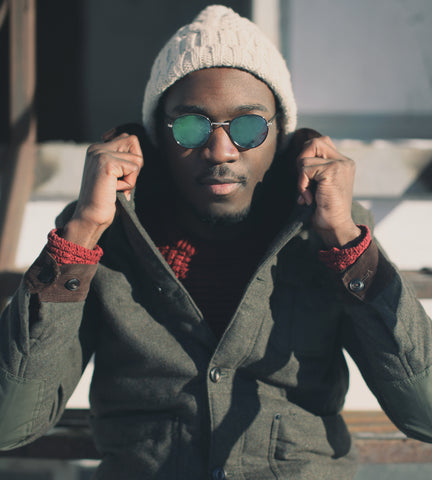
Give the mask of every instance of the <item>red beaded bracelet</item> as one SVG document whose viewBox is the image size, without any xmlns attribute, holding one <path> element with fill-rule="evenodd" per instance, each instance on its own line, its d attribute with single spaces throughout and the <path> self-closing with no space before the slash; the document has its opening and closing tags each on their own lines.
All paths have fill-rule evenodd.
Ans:
<svg viewBox="0 0 432 480">
<path fill-rule="evenodd" d="M 339 248 L 335 247 L 329 250 L 321 250 L 318 255 L 320 260 L 329 268 L 336 271 L 343 271 L 354 263 L 365 251 L 369 246 L 371 242 L 371 234 L 369 228 L 364 225 L 357 225 L 361 230 L 360 236 L 344 248 Z"/>
<path fill-rule="evenodd" d="M 64 264 L 97 264 L 102 256 L 104 251 L 98 245 L 92 250 L 73 243 L 65 239 L 58 235 L 58 229 L 53 229 L 48 235 L 48 242 L 46 248 L 47 250 L 59 265 Z"/>
</svg>

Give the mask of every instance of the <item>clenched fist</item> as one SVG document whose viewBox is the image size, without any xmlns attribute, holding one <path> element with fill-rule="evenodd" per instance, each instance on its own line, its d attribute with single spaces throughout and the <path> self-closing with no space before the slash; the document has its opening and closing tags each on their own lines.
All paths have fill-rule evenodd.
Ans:
<svg viewBox="0 0 432 480">
<path fill-rule="evenodd" d="M 139 172 L 143 165 L 143 157 L 139 142 L 136 136 L 124 133 L 105 143 L 91 145 L 87 152 L 80 192 L 76 208 L 72 218 L 63 229 L 63 238 L 72 242 L 91 249 L 95 247 L 101 235 L 111 224 L 115 215 L 116 192 L 121 191 L 125 192 L 126 197 L 130 197 L 130 192 L 134 188 Z"/>
<path fill-rule="evenodd" d="M 355 170 L 355 165 L 352 160 L 340 154 L 329 137 L 320 137 L 307 141 L 297 160 L 297 165 L 299 174 L 298 183 L 299 196 L 298 203 L 311 205 L 315 199 L 316 207 L 311 223 L 328 248 L 335 247 L 341 247 L 358 237 L 362 233 L 352 220 L 351 211 Z"/>
</svg>

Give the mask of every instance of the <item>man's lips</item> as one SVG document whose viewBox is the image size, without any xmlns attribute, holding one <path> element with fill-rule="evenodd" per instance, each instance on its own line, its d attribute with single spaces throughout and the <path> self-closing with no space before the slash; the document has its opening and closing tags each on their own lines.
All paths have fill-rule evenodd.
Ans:
<svg viewBox="0 0 432 480">
<path fill-rule="evenodd" d="M 198 180 L 198 183 L 208 190 L 210 192 L 215 195 L 229 195 L 235 191 L 244 183 L 243 179 L 226 178 L 220 177 L 205 177 Z"/>
<path fill-rule="evenodd" d="M 228 195 L 236 191 L 241 185 L 240 183 L 236 182 L 232 183 L 225 183 L 219 184 L 221 183 L 213 184 L 204 184 L 204 185 L 208 191 L 209 190 L 212 194 L 221 196 L 224 195 Z"/>
</svg>

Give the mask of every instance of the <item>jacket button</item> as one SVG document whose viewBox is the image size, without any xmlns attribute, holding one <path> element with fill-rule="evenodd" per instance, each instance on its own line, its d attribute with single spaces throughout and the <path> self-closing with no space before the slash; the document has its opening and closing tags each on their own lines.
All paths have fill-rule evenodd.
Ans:
<svg viewBox="0 0 432 480">
<path fill-rule="evenodd" d="M 217 383 L 220 381 L 221 377 L 221 372 L 220 368 L 216 367 L 215 367 L 211 369 L 209 375 L 212 382 Z"/>
<path fill-rule="evenodd" d="M 79 279 L 75 278 L 73 278 L 69 280 L 64 284 L 65 288 L 71 291 L 73 291 L 79 288 L 80 287 L 80 283 Z"/>
<path fill-rule="evenodd" d="M 218 467 L 213 470 L 212 475 L 213 480 L 227 480 L 227 478 L 225 472 L 223 468 Z"/>
<path fill-rule="evenodd" d="M 359 279 L 355 279 L 349 282 L 349 289 L 353 292 L 359 292 L 363 290 L 365 286 L 363 281 Z"/>
</svg>

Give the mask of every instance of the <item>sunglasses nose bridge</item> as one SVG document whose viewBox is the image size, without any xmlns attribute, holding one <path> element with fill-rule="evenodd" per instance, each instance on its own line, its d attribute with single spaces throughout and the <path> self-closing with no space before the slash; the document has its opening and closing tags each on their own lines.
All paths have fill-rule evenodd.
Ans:
<svg viewBox="0 0 432 480">
<path fill-rule="evenodd" d="M 209 138 L 210 138 L 215 130 L 219 128 L 223 128 L 229 138 L 231 142 L 235 145 L 235 143 L 232 138 L 230 132 L 230 122 L 213 122 L 209 121 L 210 127 Z"/>
<path fill-rule="evenodd" d="M 204 159 L 210 163 L 218 164 L 235 161 L 238 157 L 239 152 L 228 131 L 229 123 L 227 122 L 212 122 L 211 127 L 211 131 L 207 140 L 203 147 L 201 154 L 203 159 Z M 222 127 L 223 131 L 218 131 L 218 127 Z"/>
<path fill-rule="evenodd" d="M 210 122 L 210 133 L 211 133 L 216 129 L 222 127 L 229 135 L 229 132 L 230 122 Z"/>
</svg>

